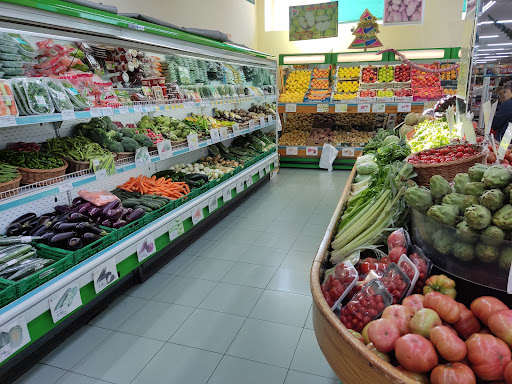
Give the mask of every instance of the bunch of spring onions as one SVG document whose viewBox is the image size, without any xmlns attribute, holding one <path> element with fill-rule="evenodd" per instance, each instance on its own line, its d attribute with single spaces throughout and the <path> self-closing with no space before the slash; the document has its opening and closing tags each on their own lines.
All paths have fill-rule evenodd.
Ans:
<svg viewBox="0 0 512 384">
<path fill-rule="evenodd" d="M 373 175 L 368 187 L 355 195 L 348 202 L 338 227 L 338 231 L 332 243 L 331 262 L 337 264 L 345 259 L 355 251 L 366 248 L 375 244 L 386 237 L 386 234 L 403 223 L 408 211 L 403 197 L 407 184 L 407 180 L 414 176 L 412 164 L 400 162 L 396 162 L 387 166 L 381 167 L 378 172 Z"/>
</svg>

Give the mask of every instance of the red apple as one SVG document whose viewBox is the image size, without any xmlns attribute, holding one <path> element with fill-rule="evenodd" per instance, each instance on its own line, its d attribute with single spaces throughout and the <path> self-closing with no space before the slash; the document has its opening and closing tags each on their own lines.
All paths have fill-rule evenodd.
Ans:
<svg viewBox="0 0 512 384">
<path fill-rule="evenodd" d="M 400 332 L 398 327 L 393 320 L 389 319 L 379 319 L 369 323 L 368 332 L 368 337 L 370 340 L 379 351 L 386 353 L 393 351 L 395 342 L 400 336 Z"/>
<path fill-rule="evenodd" d="M 410 371 L 420 373 L 430 372 L 438 363 L 438 357 L 434 347 L 428 340 L 421 336 L 416 334 L 408 334 L 400 337 L 395 344 L 395 354 L 398 361 L 404 368 Z"/>
<path fill-rule="evenodd" d="M 428 340 L 431 329 L 437 326 L 442 324 L 441 320 L 438 313 L 431 309 L 425 308 L 416 312 L 412 318 L 410 322 L 410 329 L 412 333 L 421 335 Z"/>
<path fill-rule="evenodd" d="M 512 346 L 512 310 L 501 310 L 496 312 L 492 312 L 488 318 L 488 325 L 492 333 L 499 338 L 505 342 L 510 346 Z"/>
<path fill-rule="evenodd" d="M 424 298 L 424 296 L 420 294 L 413 294 L 403 299 L 402 304 L 402 305 L 410 307 L 413 311 L 414 312 L 416 312 L 424 308 L 423 304 Z"/>
<path fill-rule="evenodd" d="M 410 333 L 410 329 L 409 325 L 410 321 L 414 314 L 414 311 L 409 307 L 401 305 L 392 305 L 385 308 L 383 313 L 381 317 L 385 319 L 390 319 L 394 321 L 400 331 L 400 335 Z"/>
</svg>

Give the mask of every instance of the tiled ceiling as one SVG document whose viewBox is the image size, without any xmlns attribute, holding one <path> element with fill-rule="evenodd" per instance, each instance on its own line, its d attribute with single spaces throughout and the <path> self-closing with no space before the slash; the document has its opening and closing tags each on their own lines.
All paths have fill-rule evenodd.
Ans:
<svg viewBox="0 0 512 384">
<path fill-rule="evenodd" d="M 512 0 L 483 0 L 483 10 L 490 3 L 494 3 L 479 17 L 477 31 L 477 60 L 488 60 L 492 58 L 488 63 L 499 64 L 508 63 L 512 63 L 512 41 L 505 33 L 500 30 L 491 22 L 488 16 L 491 16 L 499 21 L 503 21 L 505 26 L 512 29 Z"/>
</svg>

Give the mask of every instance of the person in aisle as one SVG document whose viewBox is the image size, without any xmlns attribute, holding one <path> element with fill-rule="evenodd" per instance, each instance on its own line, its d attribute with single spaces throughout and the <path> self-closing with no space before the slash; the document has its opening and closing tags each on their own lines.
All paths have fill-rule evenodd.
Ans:
<svg viewBox="0 0 512 384">
<path fill-rule="evenodd" d="M 497 110 L 493 120 L 492 126 L 492 130 L 496 132 L 495 137 L 497 140 L 501 140 L 508 126 L 508 123 L 512 123 L 512 86 L 508 85 L 505 85 L 496 91 L 498 95 L 501 103 Z"/>
</svg>

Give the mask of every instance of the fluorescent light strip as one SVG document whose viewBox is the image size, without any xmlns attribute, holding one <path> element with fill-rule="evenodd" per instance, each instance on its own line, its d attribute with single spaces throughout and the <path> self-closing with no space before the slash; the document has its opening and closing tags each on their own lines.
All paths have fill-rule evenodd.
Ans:
<svg viewBox="0 0 512 384">
<path fill-rule="evenodd" d="M 489 35 L 485 36 L 479 36 L 480 40 L 481 39 L 496 38 L 500 36 L 498 35 Z"/>
<path fill-rule="evenodd" d="M 286 64 L 321 64 L 325 62 L 325 55 L 321 54 L 323 55 L 307 55 L 291 56 L 287 56 L 283 57 L 283 63 Z"/>
<path fill-rule="evenodd" d="M 478 23 L 479 27 L 481 25 L 493 24 L 493 21 L 482 21 L 484 22 L 480 22 Z M 512 20 L 498 20 L 497 23 L 505 24 L 506 23 L 512 23 Z"/>
<path fill-rule="evenodd" d="M 478 52 L 483 51 L 499 51 L 507 49 L 505 48 L 490 48 L 488 49 L 478 49 Z"/>
<path fill-rule="evenodd" d="M 486 4 L 484 6 L 482 10 L 483 14 L 484 13 L 493 6 L 496 2 L 495 0 L 492 0 L 490 1 Z"/>
<path fill-rule="evenodd" d="M 499 46 L 508 45 L 512 45 L 512 43 L 494 43 L 492 44 L 488 44 L 488 46 Z"/>
</svg>

